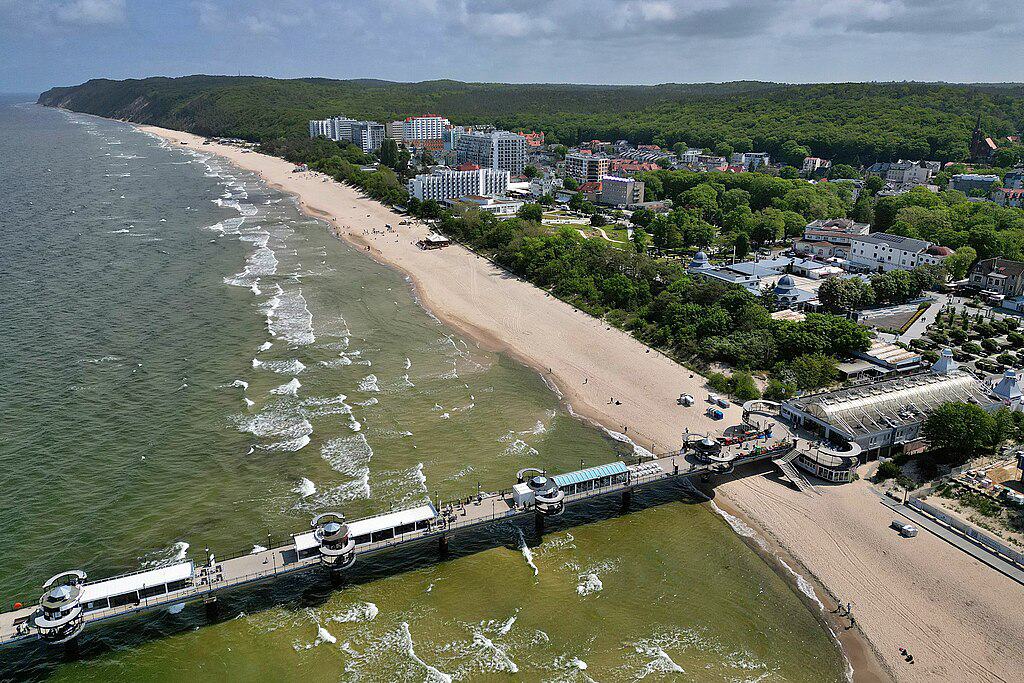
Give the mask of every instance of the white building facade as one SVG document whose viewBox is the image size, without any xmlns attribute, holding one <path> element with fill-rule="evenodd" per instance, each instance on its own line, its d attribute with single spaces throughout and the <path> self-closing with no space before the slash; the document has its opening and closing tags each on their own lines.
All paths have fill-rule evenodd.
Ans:
<svg viewBox="0 0 1024 683">
<path fill-rule="evenodd" d="M 936 246 L 926 241 L 883 233 L 875 233 L 867 235 L 850 235 L 849 263 L 859 269 L 874 272 L 896 270 L 911 270 L 923 265 L 939 265 L 952 251 L 945 248 Z"/>
<path fill-rule="evenodd" d="M 486 196 L 503 194 L 508 186 L 510 175 L 508 171 L 496 171 L 490 168 L 469 171 L 439 170 L 429 174 L 421 174 L 410 180 L 407 186 L 410 195 L 421 201 L 434 200 L 441 202 L 448 199 L 469 196 Z"/>
<path fill-rule="evenodd" d="M 450 121 L 446 118 L 436 115 L 424 115 L 426 116 L 408 117 L 402 123 L 402 138 L 407 141 L 413 141 L 442 140 L 444 133 L 450 126 Z"/>
<path fill-rule="evenodd" d="M 507 131 L 494 131 L 489 133 L 473 132 L 461 134 L 455 143 L 458 164 L 469 163 L 475 164 L 483 168 L 505 171 L 515 175 L 521 174 L 525 166 L 526 152 L 526 142 L 524 137 Z"/>
</svg>

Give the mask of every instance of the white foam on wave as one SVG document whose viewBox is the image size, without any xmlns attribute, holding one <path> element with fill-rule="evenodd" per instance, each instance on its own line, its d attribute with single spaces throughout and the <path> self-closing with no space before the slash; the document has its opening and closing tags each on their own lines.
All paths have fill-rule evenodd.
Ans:
<svg viewBox="0 0 1024 683">
<path fill-rule="evenodd" d="M 452 677 L 436 668 L 423 661 L 416 653 L 408 622 L 401 622 L 401 632 L 404 640 L 405 650 L 408 657 L 426 670 L 426 681 L 438 681 L 441 683 L 452 683 Z"/>
<path fill-rule="evenodd" d="M 587 596 L 600 591 L 603 589 L 603 584 L 599 577 L 596 573 L 591 573 L 580 576 L 576 589 L 577 594 L 581 596 Z"/>
<path fill-rule="evenodd" d="M 142 568 L 157 568 L 172 565 L 184 561 L 187 556 L 187 552 L 190 547 L 189 543 L 183 541 L 179 541 L 166 548 L 151 552 L 142 558 Z"/>
<path fill-rule="evenodd" d="M 248 382 L 239 379 L 235 379 L 229 386 L 236 388 L 240 388 L 247 391 L 249 385 Z"/>
<path fill-rule="evenodd" d="M 316 493 L 316 486 L 311 480 L 305 477 L 302 477 L 296 486 L 292 490 L 303 498 L 306 498 Z"/>
<path fill-rule="evenodd" d="M 283 290 L 278 286 L 280 292 L 271 298 L 264 306 L 269 331 L 274 337 L 283 339 L 294 345 L 305 345 L 312 344 L 315 340 L 312 322 L 312 317 L 301 289 Z"/>
<path fill-rule="evenodd" d="M 362 602 L 351 606 L 345 610 L 329 617 L 328 621 L 347 623 L 363 623 L 373 621 L 379 613 L 377 605 L 371 602 Z"/>
<path fill-rule="evenodd" d="M 519 536 L 520 542 L 520 550 L 528 566 L 533 570 L 534 576 L 539 576 L 539 569 L 535 563 L 532 550 L 529 548 L 522 530 L 516 527 L 516 530 Z"/>
<path fill-rule="evenodd" d="M 405 362 L 405 369 L 408 370 L 411 368 L 411 359 L 408 357 L 406 357 Z"/>
<path fill-rule="evenodd" d="M 264 361 L 254 358 L 251 365 L 255 369 L 266 369 L 278 374 L 288 374 L 295 375 L 304 371 L 306 367 L 302 362 L 297 359 L 269 361 Z"/>
<path fill-rule="evenodd" d="M 473 640 L 474 644 L 480 646 L 486 651 L 492 654 L 494 659 L 493 664 L 494 668 L 511 673 L 518 673 L 519 669 L 515 663 L 503 649 L 497 645 L 489 638 L 481 633 L 473 633 Z"/>
<path fill-rule="evenodd" d="M 377 375 L 371 374 L 362 379 L 359 383 L 359 390 L 366 392 L 380 392 Z"/>
<path fill-rule="evenodd" d="M 635 442 L 625 434 L 602 427 L 606 434 L 615 440 L 623 443 L 627 443 L 631 445 L 633 449 L 633 455 L 645 460 L 654 458 L 654 454 L 650 451 Z"/>
<path fill-rule="evenodd" d="M 271 390 L 270 394 L 279 395 L 285 395 L 295 397 L 298 395 L 298 391 L 302 386 L 297 378 L 292 378 L 292 380 Z"/>
<path fill-rule="evenodd" d="M 336 637 L 326 630 L 321 624 L 317 623 L 317 634 L 314 640 L 308 643 L 302 644 L 298 642 L 293 643 L 293 647 L 295 651 L 307 650 L 318 646 L 324 643 L 335 644 L 337 641 Z"/>
<path fill-rule="evenodd" d="M 353 480 L 317 497 L 326 497 L 325 502 L 344 502 L 355 498 L 370 498 L 369 473 L 369 465 L 373 456 L 373 451 L 364 435 L 360 433 L 349 436 L 334 438 L 324 443 L 321 448 L 321 456 L 333 470 L 352 478 Z"/>
<path fill-rule="evenodd" d="M 269 350 L 273 345 L 273 342 L 268 341 L 264 343 L 259 347 L 258 351 L 261 352 Z"/>
<path fill-rule="evenodd" d="M 781 563 L 794 577 L 796 581 L 798 589 L 818 606 L 821 611 L 825 610 L 824 605 L 818 597 L 811 583 L 801 574 L 795 570 L 781 558 L 778 558 Z"/>
</svg>

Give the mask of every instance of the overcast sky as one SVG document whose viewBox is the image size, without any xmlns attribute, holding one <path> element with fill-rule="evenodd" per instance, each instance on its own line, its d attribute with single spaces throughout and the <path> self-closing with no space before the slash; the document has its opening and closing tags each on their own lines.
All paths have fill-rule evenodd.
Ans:
<svg viewBox="0 0 1024 683">
<path fill-rule="evenodd" d="M 1024 81 L 1024 5 L 1018 0 L 508 0 L 97 0 L 0 0 L 0 92 L 38 92 L 54 85 L 71 85 L 96 77 L 121 78 L 200 73 L 343 78 L 371 77 L 403 81 L 443 78 L 471 81 L 616 83 L 702 82 L 748 79 L 794 82 L 891 80 Z"/>
</svg>

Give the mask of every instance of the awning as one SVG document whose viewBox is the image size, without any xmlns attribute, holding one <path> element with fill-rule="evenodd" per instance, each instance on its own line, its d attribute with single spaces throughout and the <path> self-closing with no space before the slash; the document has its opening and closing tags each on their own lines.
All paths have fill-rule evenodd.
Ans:
<svg viewBox="0 0 1024 683">
<path fill-rule="evenodd" d="M 361 536 L 375 532 L 400 526 L 434 519 L 438 515 L 433 505 L 428 503 L 417 507 L 398 511 L 355 521 L 348 524 L 350 535 L 354 537 Z"/>
<path fill-rule="evenodd" d="M 146 587 L 151 587 L 192 578 L 194 571 L 194 564 L 191 560 L 173 565 L 113 578 L 84 585 L 81 600 L 84 604 L 105 598 L 134 592 Z"/>
<path fill-rule="evenodd" d="M 616 461 L 607 464 L 564 474 L 554 476 L 553 478 L 556 484 L 561 487 L 586 481 L 608 477 L 620 474 L 626 474 L 628 470 L 627 466 L 622 461 Z"/>
</svg>

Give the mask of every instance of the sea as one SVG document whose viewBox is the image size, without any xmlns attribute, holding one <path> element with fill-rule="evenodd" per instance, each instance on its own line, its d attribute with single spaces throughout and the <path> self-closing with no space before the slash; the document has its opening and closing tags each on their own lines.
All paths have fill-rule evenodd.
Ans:
<svg viewBox="0 0 1024 683">
<path fill-rule="evenodd" d="M 93 579 L 179 561 L 250 552 L 308 529 L 312 515 L 333 510 L 354 518 L 426 502 L 507 488 L 524 466 L 564 471 L 635 456 L 633 446 L 575 417 L 537 373 L 449 329 L 420 305 L 410 281 L 335 238 L 324 223 L 301 214 L 295 200 L 199 148 L 168 144 L 127 124 L 36 106 L 25 97 L 3 97 L 0 111 L 0 603 L 37 602 L 44 580 L 60 571 L 81 568 Z M 432 543 L 361 561 L 339 580 L 317 571 L 228 595 L 213 610 L 194 604 L 88 628 L 72 649 L 32 643 L 0 651 L 0 680 L 117 681 L 636 681 L 844 681 L 848 667 L 813 603 L 777 574 L 694 490 L 678 484 L 636 494 L 627 512 L 617 499 L 573 509 L 539 532 L 530 521 L 455 536 L 445 558 Z"/>
</svg>

